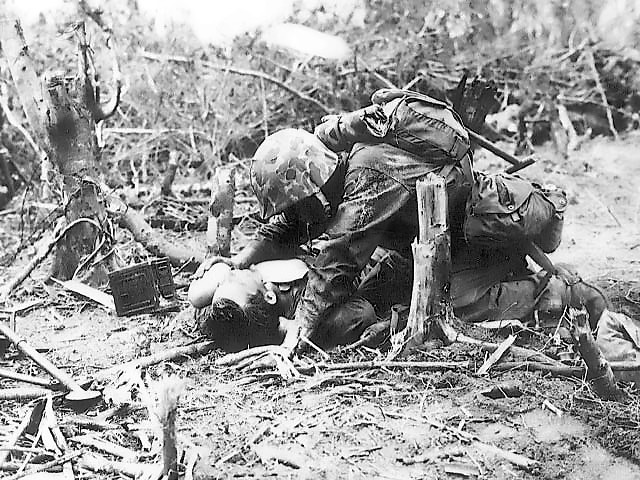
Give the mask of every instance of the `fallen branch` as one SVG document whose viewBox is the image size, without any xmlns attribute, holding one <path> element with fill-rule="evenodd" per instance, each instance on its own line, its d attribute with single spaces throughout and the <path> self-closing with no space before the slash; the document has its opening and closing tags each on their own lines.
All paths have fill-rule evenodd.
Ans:
<svg viewBox="0 0 640 480">
<path fill-rule="evenodd" d="M 135 478 L 159 478 L 162 470 L 162 465 L 153 465 L 106 460 L 106 458 L 93 454 L 86 454 L 80 458 L 78 465 L 83 468 L 98 473 L 102 473 L 120 475 L 124 475 Z"/>
<path fill-rule="evenodd" d="M 316 367 L 320 369 L 329 371 L 344 370 L 371 370 L 385 368 L 390 368 L 418 369 L 428 371 L 451 370 L 465 368 L 469 368 L 470 364 L 468 361 L 449 362 L 427 361 L 375 361 L 337 363 L 329 364 L 318 364 L 309 370 L 315 370 Z"/>
<path fill-rule="evenodd" d="M 520 454 L 505 450 L 496 446 L 479 441 L 475 441 L 471 444 L 481 451 L 501 458 L 525 470 L 529 470 L 538 464 L 538 462 Z"/>
<path fill-rule="evenodd" d="M 161 195 L 168 196 L 172 196 L 172 186 L 175 179 L 176 174 L 178 165 L 177 158 L 177 154 L 174 150 L 169 153 L 169 159 L 166 173 L 165 174 L 160 191 Z"/>
<path fill-rule="evenodd" d="M 512 345 L 517 337 L 517 335 L 509 335 L 498 347 L 489 357 L 478 370 L 476 373 L 479 376 L 487 374 L 488 372 L 495 363 L 497 363 L 504 354 Z"/>
<path fill-rule="evenodd" d="M 138 456 L 137 452 L 130 449 L 102 439 L 87 435 L 78 436 L 69 438 L 69 441 L 85 446 L 91 447 L 114 456 L 127 460 L 137 460 Z"/>
<path fill-rule="evenodd" d="M 560 376 L 580 378 L 585 377 L 586 369 L 582 367 L 575 367 L 564 365 L 551 365 L 544 363 L 532 361 L 523 361 L 519 362 L 502 362 L 494 366 L 494 370 L 499 371 L 521 370 L 532 371 L 538 371 L 551 374 L 555 376 Z"/>
<path fill-rule="evenodd" d="M 24 374 L 6 369 L 0 368 L 0 378 L 6 378 L 18 381 L 32 384 L 47 388 L 54 388 L 57 384 L 48 379 L 44 378 L 37 377 L 30 375 Z"/>
<path fill-rule="evenodd" d="M 162 257 L 168 257 L 172 265 L 179 266 L 189 261 L 193 260 L 200 263 L 204 260 L 204 252 L 196 251 L 192 248 L 187 248 L 179 247 L 170 243 L 161 236 L 162 235 L 147 223 L 142 214 L 130 208 L 129 207 L 119 220 L 119 224 L 130 231 L 133 235 L 135 240 L 141 243 L 148 251 L 157 256 Z"/>
<path fill-rule="evenodd" d="M 518 357 L 524 360 L 533 360 L 547 365 L 566 366 L 560 362 L 540 352 L 526 348 L 512 345 L 509 350 L 514 357 Z M 500 345 L 475 339 L 464 334 L 458 333 L 456 340 L 458 342 L 475 345 L 485 351 L 492 352 L 498 349 Z"/>
<path fill-rule="evenodd" d="M 52 392 L 48 389 L 40 388 L 23 387 L 25 388 L 6 388 L 0 389 L 0 401 L 24 401 L 31 400 L 44 397 Z"/>
<path fill-rule="evenodd" d="M 186 346 L 182 346 L 167 350 L 145 357 L 139 358 L 123 364 L 114 366 L 98 372 L 93 376 L 94 380 L 101 379 L 105 379 L 121 371 L 138 368 L 144 368 L 166 361 L 174 360 L 179 357 L 185 357 L 206 354 L 214 348 L 214 342 L 207 341 Z"/>
<path fill-rule="evenodd" d="M 16 444 L 31 422 L 32 414 L 34 410 L 30 409 L 25 415 L 16 429 L 6 441 L 3 445 L 3 449 L 0 453 L 0 467 L 4 464 L 10 456 L 11 450 Z"/>
<path fill-rule="evenodd" d="M 61 457 L 54 460 L 35 467 L 27 471 L 16 474 L 5 479 L 7 480 L 16 480 L 38 472 L 46 471 L 53 467 L 64 464 L 80 456 L 84 453 L 84 449 L 79 451 L 73 452 L 66 454 Z"/>
</svg>

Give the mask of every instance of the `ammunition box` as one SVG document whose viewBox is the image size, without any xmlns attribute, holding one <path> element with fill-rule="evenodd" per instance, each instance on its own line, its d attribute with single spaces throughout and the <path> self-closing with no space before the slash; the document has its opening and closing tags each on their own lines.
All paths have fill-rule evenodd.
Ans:
<svg viewBox="0 0 640 480">
<path fill-rule="evenodd" d="M 167 258 L 162 258 L 135 265 L 109 273 L 109 283 L 118 316 L 126 316 L 144 313 L 152 313 L 160 307 L 160 298 L 171 299 L 175 298 L 175 286 L 173 279 L 170 262 Z"/>
</svg>

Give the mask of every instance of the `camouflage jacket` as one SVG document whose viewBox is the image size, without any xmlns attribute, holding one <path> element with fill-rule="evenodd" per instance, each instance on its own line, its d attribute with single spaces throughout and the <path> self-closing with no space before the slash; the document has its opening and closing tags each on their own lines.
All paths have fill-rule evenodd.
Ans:
<svg viewBox="0 0 640 480">
<path fill-rule="evenodd" d="M 407 257 L 411 258 L 411 243 L 417 234 L 418 224 L 415 183 L 431 171 L 445 175 L 452 218 L 464 211 L 465 189 L 466 181 L 460 168 L 451 164 L 443 166 L 443 157 L 432 163 L 388 144 L 367 144 L 357 143 L 346 158 L 338 166 L 338 174 L 341 180 L 333 192 L 324 192 L 332 207 L 332 216 L 323 224 L 307 226 L 285 212 L 275 216 L 259 230 L 258 237 L 266 242 L 294 248 L 325 233 L 326 238 L 311 265 L 307 284 L 295 311 L 295 318 L 301 325 L 314 331 L 333 307 L 346 301 L 356 288 L 355 281 L 377 246 L 392 249 Z M 434 155 L 447 155 L 442 151 L 434 151 Z"/>
</svg>

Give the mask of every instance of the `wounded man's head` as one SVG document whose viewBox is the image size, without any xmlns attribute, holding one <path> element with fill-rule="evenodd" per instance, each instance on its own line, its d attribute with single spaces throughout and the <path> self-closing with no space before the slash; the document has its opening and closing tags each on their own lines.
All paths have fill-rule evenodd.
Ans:
<svg viewBox="0 0 640 480">
<path fill-rule="evenodd" d="M 258 268 L 239 270 L 229 270 L 220 281 L 213 283 L 211 301 L 205 306 L 196 310 L 196 316 L 201 332 L 226 351 L 238 351 L 251 346 L 278 344 L 284 339 L 280 326 L 280 317 L 289 315 L 294 302 L 293 298 L 298 286 L 303 285 L 306 266 L 302 269 L 297 265 L 288 265 L 279 262 L 274 270 L 270 268 Z M 291 268 L 298 270 L 291 272 Z"/>
</svg>

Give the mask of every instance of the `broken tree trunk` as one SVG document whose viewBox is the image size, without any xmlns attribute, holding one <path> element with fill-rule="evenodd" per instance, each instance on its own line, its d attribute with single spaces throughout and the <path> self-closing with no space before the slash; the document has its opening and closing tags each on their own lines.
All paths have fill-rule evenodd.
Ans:
<svg viewBox="0 0 640 480">
<path fill-rule="evenodd" d="M 37 79 L 19 21 L 11 25 L 4 21 L 2 31 L 3 52 L 9 63 L 10 70 L 29 123 L 48 158 L 57 168 L 57 182 L 62 188 L 67 223 L 71 223 L 82 218 L 89 218 L 95 222 L 79 222 L 66 236 L 57 243 L 51 276 L 65 280 L 80 272 L 102 250 L 109 250 L 112 237 L 104 228 L 107 218 L 97 183 L 99 172 L 97 163 L 100 153 L 95 133 L 95 124 L 114 112 L 117 100 L 100 104 L 94 84 L 93 69 L 83 23 L 78 24 L 75 31 L 78 42 L 78 71 L 76 77 L 70 80 L 62 76 L 53 76 L 45 80 L 44 85 Z M 100 264 L 89 271 L 91 283 L 98 284 L 106 282 L 106 268 Z M 119 80 L 114 98 L 119 99 Z"/>
<path fill-rule="evenodd" d="M 210 214 L 206 236 L 207 242 L 207 253 L 210 255 L 230 256 L 231 239 L 231 235 L 233 227 L 233 214 L 235 190 L 235 168 L 218 168 L 212 179 L 211 191 Z"/>
<path fill-rule="evenodd" d="M 132 208 L 128 208 L 119 220 L 119 225 L 129 230 L 133 235 L 135 240 L 139 242 L 151 253 L 159 257 L 168 257 L 173 266 L 182 266 L 188 262 L 193 261 L 199 264 L 203 261 L 205 257 L 204 252 L 184 246 L 175 245 L 167 239 L 158 231 L 149 225 L 142 214 Z"/>
<path fill-rule="evenodd" d="M 454 318 L 450 295 L 449 284 L 451 258 L 450 253 L 450 239 L 446 190 L 444 180 L 441 176 L 431 173 L 416 183 L 419 224 L 419 235 L 412 245 L 414 262 L 412 297 L 407 327 L 392 338 L 392 352 L 391 356 L 395 357 L 398 353 L 405 353 L 431 339 L 441 339 L 448 344 L 455 341 L 456 333 L 451 324 Z"/>
<path fill-rule="evenodd" d="M 609 400 L 622 401 L 626 399 L 626 394 L 618 388 L 611 367 L 606 359 L 597 345 L 593 336 L 589 325 L 587 313 L 583 312 L 572 312 L 573 324 L 572 323 L 571 333 L 577 349 L 584 361 L 587 367 L 587 378 L 590 382 L 595 392 L 604 400 Z"/>
</svg>

